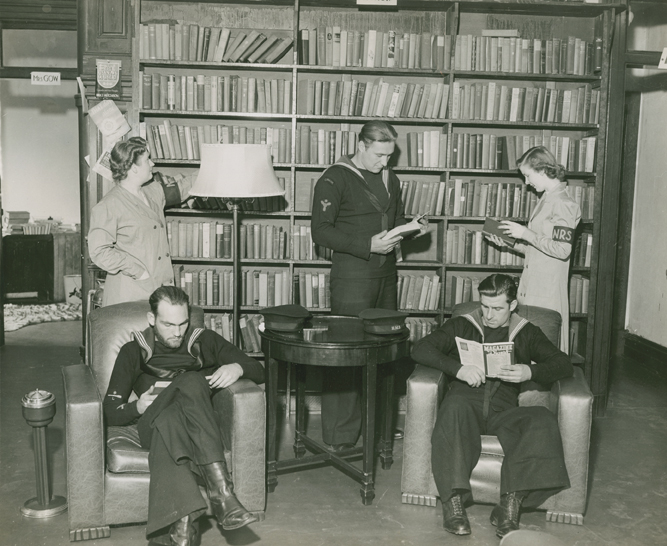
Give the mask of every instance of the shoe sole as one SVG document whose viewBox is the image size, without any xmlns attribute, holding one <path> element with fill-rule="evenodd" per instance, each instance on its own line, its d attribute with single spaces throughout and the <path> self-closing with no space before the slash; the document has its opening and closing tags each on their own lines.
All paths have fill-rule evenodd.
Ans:
<svg viewBox="0 0 667 546">
<path fill-rule="evenodd" d="M 461 536 L 470 535 L 471 533 L 471 531 L 467 531 L 459 532 L 451 530 L 445 528 L 445 531 L 449 532 L 451 534 L 458 535 L 456 536 Z"/>
<path fill-rule="evenodd" d="M 221 524 L 222 529 L 227 531 L 234 530 L 241 528 L 255 522 L 259 521 L 259 517 L 251 515 L 252 516 L 248 519 L 234 526 L 224 525 Z"/>
</svg>

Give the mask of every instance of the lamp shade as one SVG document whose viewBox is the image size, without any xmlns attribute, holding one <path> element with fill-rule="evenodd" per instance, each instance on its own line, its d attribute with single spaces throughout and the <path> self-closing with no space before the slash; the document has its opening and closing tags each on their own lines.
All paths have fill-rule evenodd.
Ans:
<svg viewBox="0 0 667 546">
<path fill-rule="evenodd" d="M 284 195 L 285 191 L 280 185 L 273 169 L 269 146 L 261 144 L 201 144 L 201 162 L 199 174 L 194 184 L 190 190 L 190 195 L 202 197 L 233 198 L 252 198 Z"/>
</svg>

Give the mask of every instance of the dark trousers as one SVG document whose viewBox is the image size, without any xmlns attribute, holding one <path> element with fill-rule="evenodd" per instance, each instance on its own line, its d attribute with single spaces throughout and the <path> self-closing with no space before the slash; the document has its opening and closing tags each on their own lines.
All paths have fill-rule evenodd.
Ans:
<svg viewBox="0 0 667 546">
<path fill-rule="evenodd" d="M 546 407 L 500 407 L 492 401 L 487 419 L 483 417 L 484 387 L 475 388 L 456 382 L 446 395 L 439 409 L 435 427 L 432 436 L 432 471 L 441 498 L 444 502 L 456 493 L 462 493 L 466 501 L 471 498 L 470 476 L 479 459 L 481 451 L 481 435 L 496 435 L 503 449 L 504 457 L 501 469 L 501 494 L 517 491 L 531 491 L 522 504 L 526 506 L 538 506 L 557 491 L 570 486 L 564 461 L 562 443 L 556 417 Z"/>
<path fill-rule="evenodd" d="M 172 382 L 153 402 L 139 420 L 138 427 L 142 447 L 149 449 L 149 466 L 151 475 L 149 491 L 149 505 L 147 531 L 149 535 L 191 513 L 205 511 L 207 505 L 201 493 L 197 482 L 198 466 L 224 460 L 224 452 L 219 429 L 211 402 L 211 389 L 204 375 L 196 372 L 186 372 L 176 377 Z"/>
<path fill-rule="evenodd" d="M 328 368 L 324 367 L 323 372 L 322 417 L 322 427 L 323 441 L 328 444 L 356 443 L 361 430 L 361 378 L 358 368 Z M 397 277 L 395 276 L 373 279 L 356 279 L 332 278 L 330 283 L 331 295 L 331 314 L 336 315 L 356 316 L 363 310 L 371 308 L 397 309 Z"/>
</svg>

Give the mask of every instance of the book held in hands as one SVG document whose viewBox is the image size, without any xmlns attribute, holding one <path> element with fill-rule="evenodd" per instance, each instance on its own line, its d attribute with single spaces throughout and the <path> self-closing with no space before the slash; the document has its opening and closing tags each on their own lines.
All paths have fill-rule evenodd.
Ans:
<svg viewBox="0 0 667 546">
<path fill-rule="evenodd" d="M 501 365 L 514 365 L 514 342 L 482 343 L 464 339 L 459 337 L 455 337 L 460 359 L 461 365 L 472 365 L 477 367 L 485 373 L 486 377 L 495 377 L 499 376 Z"/>
<path fill-rule="evenodd" d="M 509 235 L 503 230 L 500 222 L 492 218 L 487 217 L 484 224 L 483 229 L 483 233 L 490 235 L 495 235 L 497 236 L 510 247 L 514 247 L 516 240 L 515 238 Z"/>
</svg>

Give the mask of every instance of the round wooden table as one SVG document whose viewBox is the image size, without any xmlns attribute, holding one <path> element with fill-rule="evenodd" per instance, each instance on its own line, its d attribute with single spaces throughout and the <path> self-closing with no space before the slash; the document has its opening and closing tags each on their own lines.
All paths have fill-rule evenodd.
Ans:
<svg viewBox="0 0 667 546">
<path fill-rule="evenodd" d="M 378 378 L 378 366 L 382 367 L 380 375 L 384 402 L 383 423 L 379 448 L 383 469 L 389 469 L 393 461 L 392 448 L 393 430 L 392 407 L 394 376 L 394 366 L 388 365 L 409 354 L 408 331 L 390 335 L 376 335 L 365 332 L 361 318 L 337 316 L 316 316 L 307 322 L 303 330 L 298 332 L 285 332 L 270 330 L 261 331 L 262 349 L 266 359 L 267 425 L 268 444 L 267 457 L 267 487 L 271 493 L 277 485 L 277 474 L 280 470 L 305 468 L 328 461 L 361 483 L 361 497 L 365 505 L 371 504 L 374 497 L 374 452 L 376 395 Z M 305 401 L 305 371 L 307 366 L 348 367 L 364 367 L 362 391 L 362 433 L 363 445 L 333 454 L 325 445 L 307 436 L 304 425 Z M 277 461 L 276 425 L 278 361 L 296 364 L 296 419 L 294 445 L 295 458 Z M 363 460 L 361 469 L 347 460 L 361 455 Z M 314 453 L 306 457 L 306 449 Z"/>
</svg>

